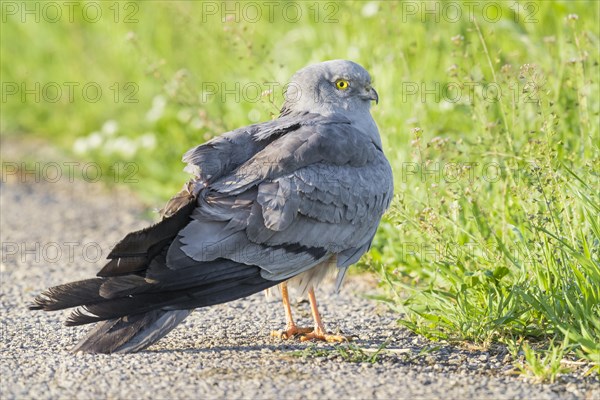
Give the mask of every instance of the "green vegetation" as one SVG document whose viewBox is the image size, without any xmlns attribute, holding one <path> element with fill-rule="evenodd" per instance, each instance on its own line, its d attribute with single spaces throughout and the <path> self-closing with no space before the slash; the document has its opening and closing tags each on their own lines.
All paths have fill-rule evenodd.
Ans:
<svg viewBox="0 0 600 400">
<path fill-rule="evenodd" d="M 484 13 L 480 3 L 472 8 L 461 6 L 462 15 L 438 2 L 439 13 L 424 14 L 425 2 L 301 2 L 302 17 L 282 16 L 283 6 L 270 13 L 264 5 L 260 19 L 239 3 L 237 14 L 221 15 L 221 2 L 120 2 L 116 16 L 113 2 L 102 3 L 103 17 L 93 24 L 76 12 L 71 23 L 66 15 L 57 23 L 4 13 L 0 66 L 2 73 L 1 135 L 38 135 L 70 150 L 82 160 L 92 160 L 108 168 L 116 163 L 136 163 L 136 189 L 159 205 L 187 179 L 179 159 L 185 150 L 226 130 L 276 116 L 286 79 L 298 68 L 327 58 L 350 58 L 369 69 L 382 102 L 373 108 L 396 179 L 396 198 L 363 265 L 380 273 L 390 306 L 398 311 L 401 323 L 429 339 L 507 344 L 522 371 L 548 381 L 582 360 L 596 374 L 600 368 L 600 211 L 598 1 L 499 2 Z M 40 84 L 39 100 L 21 89 L 34 90 Z M 73 101 L 68 98 L 68 82 L 75 82 Z M 103 90 L 96 103 L 93 89 L 96 84 Z M 56 101 L 55 86 L 55 82 L 63 91 Z"/>
</svg>

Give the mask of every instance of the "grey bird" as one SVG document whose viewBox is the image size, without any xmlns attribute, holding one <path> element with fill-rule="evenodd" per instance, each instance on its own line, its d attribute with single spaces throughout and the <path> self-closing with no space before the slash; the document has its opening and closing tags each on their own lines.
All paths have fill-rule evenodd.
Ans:
<svg viewBox="0 0 600 400">
<path fill-rule="evenodd" d="M 390 203 L 393 192 L 392 170 L 383 152 L 378 129 L 370 113 L 371 101 L 379 102 L 368 72 L 358 64 L 344 60 L 332 60 L 305 67 L 291 77 L 279 118 L 230 131 L 188 151 L 183 158 L 192 177 L 161 211 L 162 220 L 148 228 L 129 234 L 113 248 L 108 257 L 109 261 L 94 278 L 53 287 L 37 296 L 30 308 L 49 311 L 77 307 L 66 320 L 66 326 L 97 323 L 73 350 L 96 353 L 123 353 L 139 351 L 156 342 L 183 321 L 194 309 L 232 301 L 281 284 L 287 329 L 271 333 L 284 339 L 300 336 L 302 340 L 343 341 L 346 337 L 327 333 L 323 325 L 317 307 L 314 288 L 330 268 L 338 271 L 337 284 L 338 289 L 347 269 L 369 249 L 381 218 Z M 288 296 L 288 285 L 308 294 L 315 328 L 298 328 L 292 317 Z"/>
</svg>

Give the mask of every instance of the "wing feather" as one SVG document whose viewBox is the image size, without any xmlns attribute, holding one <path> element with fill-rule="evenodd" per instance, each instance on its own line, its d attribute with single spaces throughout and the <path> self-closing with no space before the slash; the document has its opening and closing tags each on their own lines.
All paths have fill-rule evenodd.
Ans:
<svg viewBox="0 0 600 400">
<path fill-rule="evenodd" d="M 390 202 L 393 189 L 391 169 L 380 148 L 367 137 L 344 121 L 336 123 L 303 126 L 278 138 L 234 170 L 211 183 L 201 197 L 191 222 L 179 232 L 178 240 L 174 241 L 167 257 L 168 268 L 177 269 L 182 257 L 207 262 L 224 257 L 238 263 L 260 266 L 262 278 L 282 280 L 305 271 L 333 254 L 344 253 L 339 262 L 340 266 L 353 262 L 368 249 L 380 219 Z"/>
</svg>

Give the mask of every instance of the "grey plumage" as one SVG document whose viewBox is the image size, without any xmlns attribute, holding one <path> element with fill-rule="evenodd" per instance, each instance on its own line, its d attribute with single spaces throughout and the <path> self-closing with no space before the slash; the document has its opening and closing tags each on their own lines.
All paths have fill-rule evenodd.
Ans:
<svg viewBox="0 0 600 400">
<path fill-rule="evenodd" d="M 133 315 L 129 317 L 101 321 L 73 348 L 73 352 L 97 352 L 100 348 L 105 353 L 123 353 L 134 352 L 143 349 L 163 337 L 174 328 L 190 314 L 192 310 L 184 310 L 170 311 L 157 309 L 147 313 Z"/>
<path fill-rule="evenodd" d="M 347 268 L 368 250 L 382 215 L 389 205 L 393 190 L 391 168 L 383 153 L 378 131 L 369 111 L 371 101 L 379 98 L 371 87 L 369 74 L 360 66 L 350 61 L 334 60 L 303 68 L 292 77 L 280 118 L 231 131 L 188 151 L 183 159 L 192 178 L 164 208 L 162 221 L 144 230 L 127 235 L 110 253 L 108 263 L 95 278 L 51 288 L 36 298 L 32 309 L 54 310 L 79 306 L 66 322 L 71 325 L 98 322 L 96 326 L 74 349 L 91 352 L 129 352 L 141 350 L 164 336 L 196 308 L 220 303 L 247 296 L 292 278 L 305 288 L 313 280 L 321 279 L 323 274 L 314 272 L 329 260 L 336 260 L 339 285 Z M 345 88 L 335 87 L 341 79 L 348 84 Z"/>
</svg>

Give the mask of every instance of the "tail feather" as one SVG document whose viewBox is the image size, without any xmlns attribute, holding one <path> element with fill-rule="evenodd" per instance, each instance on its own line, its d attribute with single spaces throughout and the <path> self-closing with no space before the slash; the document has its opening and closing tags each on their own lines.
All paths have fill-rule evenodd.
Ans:
<svg viewBox="0 0 600 400">
<path fill-rule="evenodd" d="M 179 248 L 181 243 L 175 242 L 178 232 L 186 226 L 196 205 L 197 186 L 190 184 L 168 204 L 163 213 L 163 219 L 151 227 L 131 233 L 115 246 L 109 255 L 109 261 L 96 278 L 65 284 L 48 289 L 36 298 L 30 308 L 49 311 L 77 307 L 68 318 L 65 324 L 69 326 L 91 323 L 97 323 L 73 350 L 96 353 L 133 352 L 141 350 L 163 337 L 189 315 L 194 308 L 204 307 L 239 299 L 280 283 L 262 277 L 260 267 L 222 258 L 204 262 L 187 257 Z M 171 247 L 176 247 L 180 254 L 176 268 L 170 268 L 165 257 Z"/>
<path fill-rule="evenodd" d="M 103 301 L 85 305 L 73 311 L 65 322 L 66 326 L 73 326 L 91 323 L 123 317 L 132 314 L 144 313 L 159 309 L 178 309 L 199 308 L 227 302 L 251 295 L 279 283 L 279 281 L 270 281 L 261 277 L 259 268 L 254 266 L 239 265 L 237 273 L 230 276 L 223 276 L 217 281 L 205 283 L 191 283 L 188 287 L 172 291 L 149 291 L 111 298 L 104 298 Z"/>
<path fill-rule="evenodd" d="M 99 295 L 99 291 L 105 280 L 99 278 L 90 279 L 69 283 L 53 287 L 48 289 L 34 299 L 33 304 L 29 305 L 29 309 L 34 310 L 54 311 L 77 306 L 86 305 L 105 300 Z"/>
<path fill-rule="evenodd" d="M 142 230 L 129 233 L 113 248 L 107 258 L 111 260 L 96 274 L 100 277 L 106 277 L 124 275 L 143 271 L 148 267 L 148 263 L 166 247 L 170 244 L 177 234 L 188 222 L 196 203 L 196 198 L 186 188 L 168 203 L 163 219 L 157 223 Z"/>
<path fill-rule="evenodd" d="M 127 353 L 139 351 L 151 345 L 166 335 L 188 316 L 192 310 L 154 310 L 146 313 L 127 316 L 100 322 L 72 349 L 73 352 L 106 353 Z"/>
<path fill-rule="evenodd" d="M 153 225 L 136 232 L 132 232 L 127 235 L 113 248 L 108 256 L 111 259 L 125 256 L 140 255 L 148 255 L 149 251 L 154 247 L 160 251 L 162 247 L 173 239 L 177 234 L 189 221 L 189 217 L 195 206 L 195 202 L 193 197 L 189 197 L 186 204 L 179 209 L 176 213 L 169 217 L 164 219 Z"/>
</svg>

